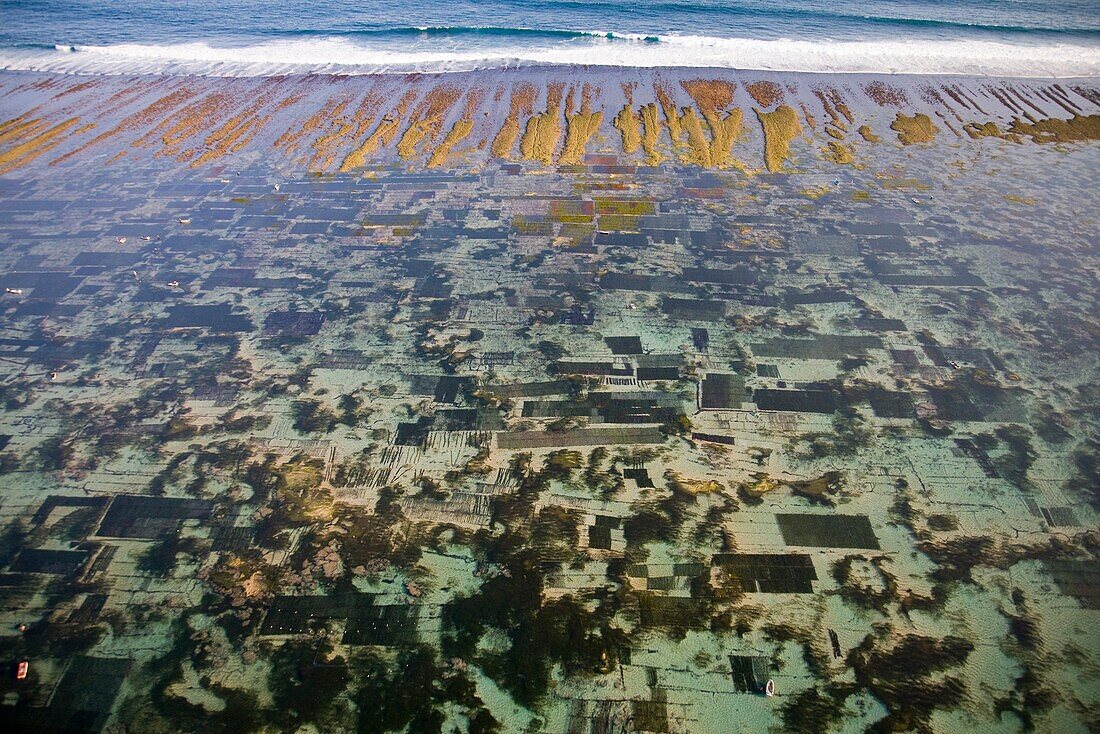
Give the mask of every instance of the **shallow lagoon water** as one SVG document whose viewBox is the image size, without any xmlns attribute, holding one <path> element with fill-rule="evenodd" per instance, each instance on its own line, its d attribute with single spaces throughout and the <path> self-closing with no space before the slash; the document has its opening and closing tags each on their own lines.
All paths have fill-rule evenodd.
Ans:
<svg viewBox="0 0 1100 734">
<path fill-rule="evenodd" d="M 323 91 L 274 116 L 248 146 L 201 164 L 208 127 L 174 147 L 158 117 L 79 150 L 130 112 L 105 111 L 99 126 L 0 176 L 0 233 L 4 296 L 2 451 L 4 546 L 0 615 L 9 662 L 30 661 L 27 680 L 4 679 L 0 717 L 20 728 L 120 731 L 599 731 L 861 730 L 904 722 L 918 730 L 1085 731 L 1096 724 L 1096 453 L 1095 140 L 1049 144 L 952 134 L 944 122 L 933 144 L 902 145 L 891 123 L 932 106 L 881 107 L 842 77 L 832 78 L 854 120 L 835 115 L 810 91 L 822 78 L 777 78 L 803 123 L 779 172 L 766 172 L 764 129 L 750 112 L 724 169 L 686 164 L 699 150 L 661 130 L 658 167 L 626 152 L 612 119 L 623 103 L 610 72 L 592 106 L 607 112 L 577 166 L 523 159 L 519 139 L 505 161 L 485 152 L 510 112 L 506 93 L 447 166 L 426 171 L 429 145 L 402 161 L 395 138 L 360 169 L 340 173 L 341 160 L 363 137 L 327 147 L 328 116 L 290 145 L 275 142 L 329 102 Z M 78 78 L 7 75 L 4 121 L 26 113 L 33 98 L 61 119 Z M 839 166 L 822 153 L 839 121 L 856 164 Z M 963 86 L 990 117 L 996 100 L 973 81 Z M 87 93 L 106 99 L 130 83 L 118 80 Z M 139 109 L 180 82 L 157 81 Z M 542 85 L 558 71 L 508 78 Z M 879 142 L 855 134 L 857 123 L 870 125 Z M 1029 98 L 1062 119 L 1047 97 Z M 1095 104 L 1074 92 L 1084 116 Z M 456 119 L 439 122 L 436 144 Z"/>
</svg>

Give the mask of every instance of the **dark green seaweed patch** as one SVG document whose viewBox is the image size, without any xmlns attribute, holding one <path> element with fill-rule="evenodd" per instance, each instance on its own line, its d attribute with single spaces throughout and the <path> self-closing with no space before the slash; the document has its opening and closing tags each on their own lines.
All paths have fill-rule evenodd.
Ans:
<svg viewBox="0 0 1100 734">
<path fill-rule="evenodd" d="M 1005 570 L 1021 561 L 1030 559 L 1043 560 L 1072 557 L 1078 552 L 1063 539 L 1052 537 L 1045 542 L 1032 545 L 997 544 L 987 536 L 967 536 L 938 541 L 924 540 L 916 546 L 937 566 L 929 575 L 933 582 L 932 599 L 936 605 L 942 605 L 954 585 L 960 583 L 973 584 L 972 570 L 979 566 L 985 566 Z"/>
<path fill-rule="evenodd" d="M 1017 425 L 1008 425 L 996 429 L 995 434 L 1004 444 L 1007 450 L 1004 455 L 993 458 L 993 464 L 999 474 L 1019 488 L 1024 489 L 1028 487 L 1027 473 L 1037 457 L 1031 443 L 1031 432 L 1027 428 Z"/>
<path fill-rule="evenodd" d="M 832 431 L 804 433 L 798 437 L 797 444 L 806 457 L 812 459 L 848 457 L 854 455 L 860 449 L 869 445 L 874 435 L 873 429 L 869 428 L 866 420 L 857 409 L 849 405 L 838 407 L 832 418 Z"/>
<path fill-rule="evenodd" d="M 530 544 L 536 550 L 543 561 L 551 561 L 564 562 L 576 555 L 580 539 L 579 527 L 581 519 L 579 511 L 555 506 L 547 506 L 540 510 L 533 525 Z"/>
<path fill-rule="evenodd" d="M 14 653 L 28 659 L 54 658 L 65 659 L 85 653 L 99 642 L 107 632 L 107 625 L 100 624 L 67 622 L 60 618 L 43 620 L 31 625 L 16 641 Z"/>
<path fill-rule="evenodd" d="M 352 698 L 359 711 L 358 730 L 361 734 L 380 734 L 387 732 L 406 730 L 412 732 L 440 731 L 445 719 L 437 705 L 445 700 L 439 685 L 437 664 L 431 648 L 421 646 L 416 648 L 399 652 L 392 664 L 376 653 L 366 652 L 356 658 L 355 665 L 362 682 Z"/>
<path fill-rule="evenodd" d="M 0 536 L 0 568 L 7 568 L 24 547 L 29 534 L 26 527 L 21 519 L 16 518 L 6 524 Z"/>
<path fill-rule="evenodd" d="M 254 490 L 254 500 L 268 503 L 256 525 L 256 542 L 263 547 L 278 549 L 286 543 L 285 532 L 312 522 L 311 514 L 319 503 L 328 501 L 329 495 L 322 485 L 324 461 L 299 454 L 281 464 L 276 464 L 277 458 L 274 454 L 267 454 L 263 461 L 250 463 L 245 472 L 245 480 Z"/>
<path fill-rule="evenodd" d="M 579 468 L 582 464 L 582 456 L 579 451 L 564 449 L 550 452 L 544 460 L 543 479 L 556 479 L 562 481 L 569 481 L 573 470 Z"/>
<path fill-rule="evenodd" d="M 868 558 L 858 555 L 849 555 L 835 561 L 831 568 L 831 573 L 838 586 L 837 593 L 843 598 L 864 609 L 873 610 L 880 610 L 887 604 L 898 599 L 898 589 L 895 577 L 886 571 L 885 566 L 888 556 L 876 556 Z M 864 583 L 857 571 L 857 564 L 864 575 L 872 577 L 870 583 Z"/>
<path fill-rule="evenodd" d="M 199 553 L 203 545 L 198 539 L 189 537 L 181 537 L 177 534 L 171 534 L 166 537 L 151 544 L 138 555 L 137 564 L 137 570 L 143 573 L 160 578 L 171 576 L 177 564 L 177 555 L 185 553 L 191 555 L 195 555 Z"/>
<path fill-rule="evenodd" d="M 681 528 L 697 502 L 695 496 L 681 487 L 674 477 L 666 474 L 666 480 L 670 489 L 668 495 L 657 501 L 645 501 L 636 505 L 632 514 L 623 524 L 624 536 L 627 542 L 626 557 L 630 563 L 643 563 L 648 556 L 647 544 L 653 542 L 673 542 L 678 536 Z"/>
<path fill-rule="evenodd" d="M 372 447 L 368 447 L 342 461 L 336 468 L 331 481 L 334 487 L 340 488 L 351 486 L 358 486 L 365 483 L 372 466 L 369 458 Z"/>
<path fill-rule="evenodd" d="M 64 469 L 74 457 L 75 451 L 70 440 L 65 436 L 55 436 L 47 439 L 36 447 L 33 452 L 35 463 L 40 471 L 59 471 Z"/>
<path fill-rule="evenodd" d="M 165 728 L 177 731 L 200 732 L 212 734 L 236 734 L 258 730 L 266 724 L 269 712 L 261 707 L 256 695 L 248 691 L 227 688 L 212 682 L 202 671 L 208 665 L 214 662 L 201 652 L 201 640 L 191 631 L 187 621 L 188 615 L 173 621 L 171 637 L 173 645 L 165 655 L 150 662 L 144 671 L 154 682 L 148 690 L 154 710 L 143 707 L 141 716 L 156 714 L 163 718 Z M 172 684 L 183 680 L 183 665 L 188 659 L 200 676 L 200 684 L 226 703 L 223 710 L 213 712 L 185 700 L 168 692 Z M 138 698 L 130 701 L 124 709 L 141 705 L 143 697 L 140 693 Z"/>
<path fill-rule="evenodd" d="M 150 482 L 149 489 L 150 494 L 156 496 L 163 496 L 165 492 L 166 487 L 179 480 L 183 475 L 181 468 L 184 462 L 191 458 L 191 452 L 187 451 L 182 451 L 171 458 L 165 468 L 158 472 Z"/>
<path fill-rule="evenodd" d="M 341 508 L 339 518 L 348 531 L 341 536 L 340 554 L 346 568 L 352 569 L 358 566 L 370 568 L 379 566 L 386 567 L 390 565 L 407 570 L 413 569 L 423 554 L 421 541 L 424 531 L 406 522 L 399 503 L 400 491 L 392 487 L 383 487 L 374 512 L 369 514 L 349 507 Z"/>
<path fill-rule="evenodd" d="M 585 485 L 592 491 L 599 494 L 603 499 L 609 499 L 625 487 L 623 476 L 613 462 L 607 470 L 602 469 L 603 463 L 607 460 L 608 454 L 606 447 L 596 447 L 590 452 L 584 474 Z"/>
<path fill-rule="evenodd" d="M 475 660 L 485 673 L 524 706 L 534 706 L 548 693 L 552 668 L 559 663 L 566 675 L 584 675 L 607 671 L 615 665 L 626 646 L 626 634 L 610 624 L 614 611 L 613 596 L 597 595 L 598 608 L 591 613 L 577 600 L 569 596 L 542 604 L 543 579 L 538 563 L 530 551 L 523 551 L 509 562 L 501 573 L 486 581 L 475 595 L 454 601 L 445 610 L 444 655 Z M 512 642 L 507 650 L 476 654 L 477 641 L 490 629 L 502 630 Z"/>
<path fill-rule="evenodd" d="M 888 648 L 882 646 L 885 640 L 869 635 L 848 654 L 847 662 L 854 670 L 857 682 L 866 688 L 887 707 L 888 715 L 874 725 L 870 731 L 881 732 L 915 730 L 919 732 L 932 732 L 930 715 L 937 709 L 956 708 L 965 698 L 965 686 L 961 678 L 949 675 L 935 678 L 931 676 L 962 665 L 973 650 L 973 643 L 960 637 L 948 636 L 940 639 L 910 634 Z"/>
<path fill-rule="evenodd" d="M 1036 731 L 1035 719 L 1037 715 L 1049 710 L 1059 698 L 1057 692 L 1046 686 L 1030 662 L 1025 661 L 1021 663 L 1023 671 L 1014 681 L 1014 688 L 1008 695 L 997 700 L 994 709 L 999 716 L 1005 713 L 1011 713 L 1018 718 L 1025 732 Z"/>
<path fill-rule="evenodd" d="M 286 711 L 298 725 L 323 719 L 341 701 L 351 679 L 347 663 L 342 657 L 328 658 L 332 651 L 332 645 L 328 640 L 316 641 L 291 640 L 274 650 L 270 657 L 272 668 L 267 682 L 277 711 Z"/>
<path fill-rule="evenodd" d="M 321 401 L 310 399 L 293 401 L 291 411 L 293 419 L 293 428 L 302 433 L 327 433 L 332 431 L 340 420 L 338 415 L 331 409 L 323 405 Z"/>
<path fill-rule="evenodd" d="M 826 684 L 823 691 L 815 687 L 806 689 L 786 699 L 780 708 L 780 712 L 785 732 L 792 734 L 824 734 L 834 730 L 835 726 L 842 721 L 845 715 L 844 701 L 850 693 L 851 685 Z"/>
<path fill-rule="evenodd" d="M 1100 440 L 1091 438 L 1079 445 L 1073 455 L 1073 460 L 1077 475 L 1066 483 L 1067 486 L 1076 488 L 1096 510 L 1100 511 Z"/>
</svg>

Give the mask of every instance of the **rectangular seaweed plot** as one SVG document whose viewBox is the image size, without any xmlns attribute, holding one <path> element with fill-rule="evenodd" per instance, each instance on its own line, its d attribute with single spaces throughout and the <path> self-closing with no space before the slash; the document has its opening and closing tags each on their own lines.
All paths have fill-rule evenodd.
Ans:
<svg viewBox="0 0 1100 734">
<path fill-rule="evenodd" d="M 915 407 L 911 397 L 908 393 L 893 391 L 880 390 L 870 394 L 868 399 L 875 416 L 882 418 L 915 418 Z"/>
<path fill-rule="evenodd" d="M 761 389 L 754 390 L 754 400 L 760 410 L 795 412 L 806 412 L 828 414 L 835 412 L 836 406 L 834 394 L 830 391 L 816 390 Z"/>
<path fill-rule="evenodd" d="M 170 307 L 167 319 L 163 322 L 163 326 L 168 329 L 181 328 L 207 328 L 214 331 L 223 332 L 251 332 L 254 328 L 248 314 L 233 314 L 231 303 L 209 305 L 178 305 Z"/>
<path fill-rule="evenodd" d="M 833 548 L 859 548 L 876 550 L 881 548 L 866 515 L 780 514 L 776 514 L 776 519 L 785 543 L 791 546 L 799 546 Z"/>
<path fill-rule="evenodd" d="M 60 682 L 53 698 L 55 705 L 59 704 L 65 708 L 82 712 L 92 712 L 104 716 L 110 712 L 116 697 L 131 666 L 131 661 L 125 659 L 81 656 L 74 659 Z"/>
<path fill-rule="evenodd" d="M 434 402 L 455 404 L 460 394 L 469 388 L 472 383 L 472 379 L 468 377 L 464 377 L 444 375 L 439 378 L 434 390 Z"/>
<path fill-rule="evenodd" d="M 648 628 L 673 627 L 690 629 L 699 626 L 704 619 L 699 603 L 695 599 L 684 597 L 662 596 L 651 593 L 643 593 L 639 595 L 639 609 L 641 626 Z"/>
<path fill-rule="evenodd" d="M 666 702 L 661 700 L 634 700 L 630 703 L 632 707 L 633 731 L 662 733 L 669 732 L 669 720 Z"/>
<path fill-rule="evenodd" d="M 1053 560 L 1045 562 L 1047 569 L 1063 594 L 1075 597 L 1085 609 L 1100 609 L 1100 570 L 1093 561 L 1065 560 Z"/>
<path fill-rule="evenodd" d="M 502 432 L 496 434 L 498 447 L 504 449 L 555 448 L 561 447 L 642 444 L 657 444 L 664 443 L 665 437 L 657 427 L 624 427 L 578 429 L 566 431 L 530 431 Z"/>
<path fill-rule="evenodd" d="M 745 397 L 744 384 L 743 378 L 738 375 L 708 373 L 702 382 L 701 391 L 701 408 L 706 409 L 738 409 Z"/>
<path fill-rule="evenodd" d="M 350 593 L 344 594 L 298 596 L 292 595 L 276 596 L 272 601 L 261 627 L 260 635 L 302 634 L 310 632 L 318 624 L 322 624 L 330 620 L 345 620 L 369 617 L 374 608 L 372 595 Z"/>
<path fill-rule="evenodd" d="M 869 350 L 882 348 L 882 340 L 876 336 L 820 335 L 809 339 L 773 338 L 754 343 L 750 346 L 755 357 L 774 357 L 778 358 L 838 360 L 863 354 Z"/>
<path fill-rule="evenodd" d="M 153 497 L 134 495 L 120 495 L 115 498 L 103 519 L 97 534 L 102 537 L 157 539 L 167 533 L 176 531 L 184 519 L 202 519 L 208 517 L 212 508 L 212 502 L 206 500 Z"/>
<path fill-rule="evenodd" d="M 736 690 L 745 693 L 760 693 L 764 691 L 769 675 L 770 665 L 767 657 L 760 656 L 730 655 L 731 675 Z"/>
<path fill-rule="evenodd" d="M 719 301 L 665 297 L 662 301 L 661 311 L 673 319 L 683 320 L 706 321 L 720 321 L 725 317 L 726 303 Z"/>
<path fill-rule="evenodd" d="M 654 486 L 646 468 L 642 467 L 635 467 L 631 468 L 623 468 L 623 475 L 625 479 L 633 479 L 637 484 L 639 488 L 653 488 Z"/>
<path fill-rule="evenodd" d="M 517 398 L 540 397 L 552 395 L 568 394 L 570 387 L 570 382 L 562 380 L 541 382 L 519 383 L 500 385 L 486 385 L 485 389 L 500 397 L 512 399 Z"/>
<path fill-rule="evenodd" d="M 740 582 L 740 590 L 744 592 L 783 593 L 813 593 L 812 583 L 817 577 L 811 558 L 808 554 L 745 554 L 730 553 L 714 555 L 712 559 L 713 565 L 723 567 Z"/>
<path fill-rule="evenodd" d="M 82 566 L 87 557 L 87 552 L 78 550 L 23 549 L 11 566 L 12 571 L 24 573 L 54 574 L 61 575 L 72 575 Z"/>
<path fill-rule="evenodd" d="M 342 640 L 344 645 L 363 645 L 396 646 L 416 644 L 417 638 L 417 627 L 418 607 L 403 604 L 367 607 L 359 610 L 359 614 L 349 618 Z"/>
<path fill-rule="evenodd" d="M 636 371 L 636 376 L 639 381 L 676 381 L 680 379 L 680 374 L 679 367 L 638 367 Z"/>
<path fill-rule="evenodd" d="M 131 665 L 131 661 L 123 659 L 86 657 L 82 656 L 73 659 L 46 706 L 0 706 L 0 724 L 6 731 L 77 734 L 101 732 Z"/>
<path fill-rule="evenodd" d="M 643 353 L 640 337 L 636 336 L 618 336 L 616 337 L 605 337 L 604 340 L 610 350 L 616 355 L 637 355 Z"/>
<path fill-rule="evenodd" d="M 264 333 L 286 336 L 312 336 L 318 333 L 323 323 L 323 313 L 318 311 L 303 311 L 290 310 L 286 311 L 277 311 L 269 314 L 264 323 Z"/>
</svg>

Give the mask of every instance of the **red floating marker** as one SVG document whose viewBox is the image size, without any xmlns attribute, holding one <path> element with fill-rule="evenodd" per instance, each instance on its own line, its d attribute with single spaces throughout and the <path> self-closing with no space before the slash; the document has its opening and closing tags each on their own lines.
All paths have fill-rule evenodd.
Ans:
<svg viewBox="0 0 1100 734">
<path fill-rule="evenodd" d="M 20 661 L 17 666 L 16 673 L 16 680 L 23 680 L 27 677 L 29 670 L 29 661 Z"/>
</svg>

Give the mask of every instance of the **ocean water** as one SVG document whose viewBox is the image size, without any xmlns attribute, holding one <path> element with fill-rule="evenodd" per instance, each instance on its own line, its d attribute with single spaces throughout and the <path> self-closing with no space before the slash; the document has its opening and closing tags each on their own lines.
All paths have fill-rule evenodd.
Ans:
<svg viewBox="0 0 1100 734">
<path fill-rule="evenodd" d="M 458 71 L 521 65 L 580 64 L 623 66 L 684 66 L 794 71 L 919 73 L 1043 77 L 1090 77 L 1100 75 L 1100 17 L 1095 0 L 979 0 L 975 2 L 886 0 L 840 3 L 824 0 L 704 0 L 695 3 L 660 0 L 543 0 L 423 0 L 413 3 L 372 0 L 335 0 L 326 3 L 253 0 L 178 2 L 167 0 L 1 0 L 0 68 L 97 73 L 169 73 L 241 75 Z"/>
</svg>

